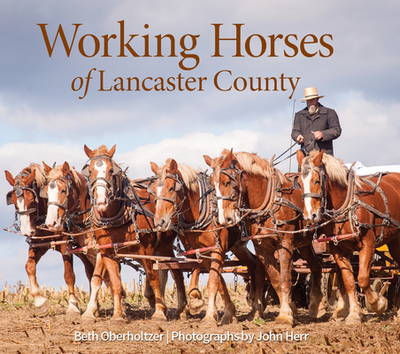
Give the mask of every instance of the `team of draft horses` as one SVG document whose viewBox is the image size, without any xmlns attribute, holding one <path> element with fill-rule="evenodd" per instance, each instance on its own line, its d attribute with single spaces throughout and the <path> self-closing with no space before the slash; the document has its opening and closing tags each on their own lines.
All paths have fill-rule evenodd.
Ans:
<svg viewBox="0 0 400 354">
<path fill-rule="evenodd" d="M 36 278 L 36 264 L 49 248 L 61 252 L 65 269 L 64 275 L 69 294 L 68 316 L 81 316 L 74 290 L 73 254 L 82 259 L 90 285 L 90 299 L 82 319 L 94 321 L 97 309 L 97 294 L 103 281 L 111 287 L 114 303 L 113 322 L 124 319 L 124 293 L 120 277 L 120 259 L 132 258 L 140 262 L 146 273 L 146 296 L 154 309 L 153 318 L 167 320 L 167 310 L 164 300 L 165 276 L 152 268 L 156 261 L 173 260 L 189 264 L 200 263 L 209 271 L 208 291 L 209 299 L 203 321 L 215 323 L 218 319 L 215 302 L 218 291 L 225 305 L 221 324 L 228 324 L 235 320 L 235 308 L 221 273 L 226 254 L 229 250 L 246 266 L 251 277 L 250 298 L 253 306 L 248 318 L 263 317 L 263 285 L 267 277 L 280 299 L 280 311 L 275 323 L 293 325 L 296 320 L 296 308 L 291 298 L 293 257 L 296 250 L 308 264 L 312 275 L 309 309 L 310 318 L 319 318 L 325 314 L 327 304 L 321 291 L 322 266 L 311 245 L 321 237 L 330 241 L 329 250 L 336 262 L 339 282 L 339 299 L 332 318 L 344 317 L 347 324 L 361 324 L 360 312 L 355 293 L 355 282 L 350 257 L 354 251 L 359 251 L 359 271 L 357 280 L 372 310 L 380 314 L 386 310 L 388 300 L 370 287 L 370 269 L 376 247 L 386 243 L 394 260 L 400 265 L 400 173 L 382 173 L 361 178 L 339 160 L 329 155 L 313 151 L 308 157 L 298 151 L 297 158 L 301 170 L 298 174 L 284 175 L 270 162 L 253 153 L 224 150 L 216 159 L 204 155 L 204 160 L 213 169 L 210 175 L 169 158 L 163 166 L 150 162 L 154 176 L 141 180 L 131 180 L 114 160 L 115 146 L 109 150 L 104 145 L 93 151 L 85 145 L 84 150 L 89 159 L 80 173 L 66 163 L 58 166 L 31 164 L 14 177 L 6 170 L 6 178 L 13 188 L 7 195 L 7 204 L 15 204 L 16 214 L 15 226 L 20 234 L 26 236 L 29 244 L 29 255 L 26 266 L 36 309 L 45 314 L 50 306 L 45 294 L 41 294 Z M 181 269 L 170 269 L 177 288 L 178 304 L 173 319 L 200 311 L 204 303 L 198 288 L 198 267 L 193 271 L 187 297 Z M 175 256 L 174 243 L 178 237 L 185 250 Z M 254 243 L 255 256 L 245 245 L 250 240 Z"/>
</svg>

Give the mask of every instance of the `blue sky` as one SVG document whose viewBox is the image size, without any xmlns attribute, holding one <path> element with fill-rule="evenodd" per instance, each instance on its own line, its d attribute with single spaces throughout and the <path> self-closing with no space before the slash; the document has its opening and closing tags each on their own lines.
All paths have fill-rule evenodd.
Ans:
<svg viewBox="0 0 400 354">
<path fill-rule="evenodd" d="M 2 169 L 16 174 L 31 162 L 61 163 L 67 161 L 79 169 L 85 164 L 84 143 L 93 149 L 103 144 L 108 146 L 117 145 L 115 161 L 129 167 L 130 178 L 139 178 L 151 175 L 150 160 L 162 165 L 169 156 L 180 162 L 206 170 L 202 155 L 217 156 L 223 148 L 255 152 L 266 158 L 279 154 L 291 145 L 290 136 L 293 112 L 303 108 L 302 98 L 304 87 L 315 86 L 323 97 L 321 103 L 337 111 L 343 128 L 342 136 L 335 142 L 335 155 L 346 162 L 361 161 L 365 166 L 399 164 L 399 143 L 400 22 L 400 4 L 395 1 L 299 1 L 271 2 L 258 0 L 242 1 L 234 0 L 197 2 L 184 0 L 122 1 L 12 1 L 0 0 L 0 162 Z M 117 78 L 137 77 L 142 80 L 146 78 L 206 77 L 203 91 L 163 91 L 99 92 L 101 69 L 105 88 Z M 3 246 L 0 252 L 0 288 L 6 281 L 14 285 L 18 280 L 27 281 L 24 266 L 28 248 L 22 237 L 0 231 Z M 288 90 L 254 92 L 249 90 L 224 92 L 217 89 L 213 81 L 216 73 L 227 69 L 219 84 L 225 87 L 232 85 L 235 78 L 272 78 L 287 77 L 300 78 L 292 99 Z M 292 52 L 281 40 L 276 42 L 276 57 L 267 56 L 271 49 L 270 36 L 297 35 L 297 46 L 303 38 L 311 34 L 320 39 L 324 34 L 334 53 L 325 58 L 318 54 L 309 58 L 299 54 L 291 58 L 284 56 L 284 50 Z M 50 251 L 39 264 L 38 282 L 63 286 L 61 256 Z M 132 46 L 142 57 L 119 57 L 119 40 L 110 41 L 110 57 L 101 57 L 103 50 L 102 35 L 120 34 L 120 21 L 124 21 L 126 42 L 129 34 L 139 34 L 131 40 Z M 58 39 L 50 58 L 38 23 L 44 23 L 51 43 L 60 24 L 69 42 L 73 39 L 74 23 L 81 23 L 69 57 Z M 190 52 L 199 56 L 199 63 L 194 70 L 181 70 L 180 39 L 188 34 L 197 35 L 197 46 Z M 236 27 L 232 24 L 241 24 L 241 50 L 244 57 L 236 57 L 233 41 L 221 42 L 221 58 L 213 57 L 215 46 L 215 28 L 215 24 L 221 24 L 221 36 L 228 38 L 235 35 Z M 156 57 L 155 36 L 171 34 L 176 40 L 176 56 Z M 86 98 L 78 99 L 84 92 L 71 90 L 73 79 L 86 77 L 94 67 Z M 2 227 L 10 225 L 14 219 L 13 208 L 2 203 L 0 217 Z M 91 58 L 80 54 L 78 44 L 83 36 L 84 52 L 89 56 L 95 51 L 93 35 L 100 40 L 99 54 Z M 266 55 L 251 57 L 245 50 L 246 39 L 254 56 L 261 51 L 262 37 L 266 42 Z M 328 53 L 328 49 L 319 43 L 308 45 L 309 52 Z M 0 186 L 1 193 L 4 197 L 10 187 L 4 177 Z M 146 35 L 149 40 L 149 57 L 143 57 Z M 289 162 L 280 167 L 285 173 L 289 168 Z M 87 282 L 78 273 L 78 284 Z M 296 163 L 293 159 L 290 170 L 296 170 Z"/>
</svg>

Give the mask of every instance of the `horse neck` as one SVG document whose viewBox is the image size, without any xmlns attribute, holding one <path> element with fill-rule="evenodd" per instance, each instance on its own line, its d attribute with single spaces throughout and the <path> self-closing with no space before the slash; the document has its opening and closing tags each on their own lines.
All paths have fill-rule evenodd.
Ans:
<svg viewBox="0 0 400 354">
<path fill-rule="evenodd" d="M 266 193 L 268 193 L 268 189 L 269 179 L 265 177 L 258 175 L 252 175 L 244 172 L 241 182 L 245 188 L 245 192 L 243 196 L 244 202 L 250 209 L 256 209 L 260 207 L 269 196 L 266 196 Z"/>
<path fill-rule="evenodd" d="M 327 205 L 328 209 L 331 209 L 336 210 L 342 207 L 344 202 L 345 202 L 347 195 L 347 187 L 342 185 L 335 181 L 331 181 L 327 180 L 326 186 L 327 192 Z"/>
<path fill-rule="evenodd" d="M 200 203 L 199 200 L 200 196 L 200 192 L 199 188 L 195 193 L 193 190 L 189 189 L 185 186 L 184 187 L 184 191 L 186 198 L 182 206 L 183 215 L 186 221 L 190 223 L 191 222 L 193 222 L 198 219 L 200 215 L 200 211 L 199 207 Z"/>
</svg>

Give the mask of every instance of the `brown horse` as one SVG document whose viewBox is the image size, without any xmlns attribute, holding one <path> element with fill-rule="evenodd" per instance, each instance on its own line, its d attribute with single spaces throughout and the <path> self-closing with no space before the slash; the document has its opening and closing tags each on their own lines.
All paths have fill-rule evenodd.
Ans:
<svg viewBox="0 0 400 354">
<path fill-rule="evenodd" d="M 235 316 L 235 308 L 232 302 L 224 280 L 221 274 L 226 252 L 233 247 L 233 251 L 239 258 L 243 260 L 253 274 L 253 280 L 255 262 L 249 251 L 236 243 L 238 235 L 233 228 L 229 230 L 223 227 L 218 233 L 212 220 L 212 212 L 210 204 L 212 190 L 209 184 L 209 177 L 199 171 L 187 166 L 178 164 L 175 160 L 169 158 L 164 166 L 158 167 L 155 163 L 151 162 L 152 171 L 156 174 L 156 178 L 149 189 L 156 195 L 156 207 L 154 223 L 159 230 L 165 231 L 177 225 L 182 232 L 178 235 L 185 249 L 198 255 L 209 272 L 208 288 L 209 300 L 204 321 L 214 323 L 218 316 L 216 312 L 215 303 L 218 290 L 225 304 L 225 313 L 220 323 L 224 324 L 232 322 Z M 197 284 L 195 279 L 190 285 L 190 293 Z"/>
<path fill-rule="evenodd" d="M 125 173 L 114 161 L 115 145 L 109 151 L 104 145 L 92 151 L 85 144 L 84 149 L 89 159 L 82 172 L 88 177 L 89 191 L 92 202 L 92 221 L 96 230 L 95 238 L 101 253 L 101 259 L 109 272 L 114 299 L 114 311 L 113 320 L 120 320 L 123 313 L 121 307 L 121 285 L 117 244 L 123 245 L 123 253 L 131 255 L 133 259 L 138 259 L 146 271 L 146 285 L 150 285 L 153 290 L 155 298 L 155 312 L 152 318 L 165 320 L 167 309 L 165 305 L 163 293 L 158 272 L 153 270 L 154 256 L 173 256 L 173 242 L 176 236 L 174 233 L 159 233 L 153 230 L 153 218 L 154 204 L 147 192 L 147 188 L 143 188 L 138 184 L 129 180 Z M 178 270 L 171 270 L 172 274 L 177 286 L 178 302 L 178 308 L 173 317 L 179 319 L 186 306 L 186 299 L 182 272 Z M 101 277 L 96 277 L 103 267 L 98 262 L 92 282 L 92 293 L 90 302 L 84 316 L 91 317 L 93 302 L 101 285 Z"/>
<path fill-rule="evenodd" d="M 354 251 L 359 251 L 359 263 L 358 284 L 363 290 L 371 309 L 378 313 L 385 312 L 387 305 L 387 300 L 380 294 L 373 291 L 370 285 L 370 276 L 371 266 L 376 248 L 386 243 L 395 262 L 400 263 L 400 173 L 385 173 L 361 178 L 354 175 L 354 171 L 347 169 L 340 160 L 321 152 L 313 151 L 306 158 L 301 152 L 297 153 L 298 162 L 301 167 L 301 176 L 299 180 L 302 188 L 304 201 L 304 218 L 312 223 L 317 223 L 325 222 L 326 225 L 320 228 L 318 234 L 325 234 L 331 237 L 330 250 L 341 272 L 344 285 L 341 289 L 342 296 L 349 299 L 349 313 L 346 319 L 346 324 L 360 324 L 361 320 L 357 300 L 355 294 L 355 282 L 350 257 Z M 343 300 L 333 316 L 337 317 L 345 305 Z M 397 316 L 400 317 L 400 309 Z"/>
<path fill-rule="evenodd" d="M 46 174 L 43 168 L 37 164 L 32 164 L 24 169 L 14 178 L 9 171 L 5 171 L 7 181 L 13 186 L 13 190 L 7 194 L 7 204 L 14 204 L 16 209 L 16 213 L 20 218 L 20 230 L 21 234 L 27 237 L 29 244 L 28 259 L 26 265 L 26 270 L 29 278 L 31 289 L 31 293 L 34 299 L 36 310 L 39 315 L 45 315 L 50 307 L 50 304 L 46 296 L 40 292 L 40 288 L 36 276 L 36 270 L 37 264 L 43 255 L 51 248 L 59 251 L 63 255 L 64 267 L 64 278 L 68 286 L 69 300 L 69 307 L 67 311 L 67 316 L 73 316 L 80 315 L 74 291 L 75 285 L 75 275 L 73 271 L 72 256 L 64 254 L 67 244 L 66 238 L 38 228 L 45 220 L 47 208 L 47 199 L 40 197 L 40 190 L 46 181 Z M 83 254 L 79 256 L 84 264 L 87 276 L 90 278 L 94 268 Z"/>
<path fill-rule="evenodd" d="M 302 228 L 302 205 L 301 192 L 293 188 L 293 183 L 280 172 L 271 166 L 267 161 L 252 153 L 238 152 L 234 154 L 232 150 L 224 150 L 219 158 L 212 159 L 208 156 L 204 156 L 206 163 L 213 168 L 212 181 L 217 194 L 219 222 L 223 225 L 230 225 L 241 224 L 244 234 L 250 235 L 244 239 L 252 239 L 257 256 L 264 266 L 271 283 L 279 296 L 281 307 L 275 323 L 293 325 L 296 309 L 291 299 L 292 277 L 292 269 L 294 249 L 298 249 L 302 257 L 307 260 L 312 272 L 312 285 L 309 309 L 310 317 L 317 318 L 325 314 L 325 307 L 320 287 L 322 267 L 310 245 L 312 235 L 296 232 Z M 263 309 L 261 301 L 262 285 L 257 290 L 256 301 L 254 301 L 252 314 L 262 316 Z M 274 255 L 278 251 L 279 267 Z M 264 283 L 264 278 L 259 281 Z"/>
</svg>

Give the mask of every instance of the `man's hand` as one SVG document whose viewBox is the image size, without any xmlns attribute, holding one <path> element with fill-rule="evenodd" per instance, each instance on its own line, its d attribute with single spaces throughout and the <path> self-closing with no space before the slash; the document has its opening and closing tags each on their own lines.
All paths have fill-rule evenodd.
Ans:
<svg viewBox="0 0 400 354">
<path fill-rule="evenodd" d="M 302 144 L 304 141 L 304 137 L 302 135 L 298 135 L 297 139 L 297 143 L 300 144 Z"/>
<path fill-rule="evenodd" d="M 323 138 L 323 134 L 319 131 L 315 132 L 312 132 L 314 135 L 315 140 L 321 140 Z"/>
</svg>

